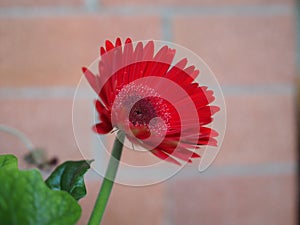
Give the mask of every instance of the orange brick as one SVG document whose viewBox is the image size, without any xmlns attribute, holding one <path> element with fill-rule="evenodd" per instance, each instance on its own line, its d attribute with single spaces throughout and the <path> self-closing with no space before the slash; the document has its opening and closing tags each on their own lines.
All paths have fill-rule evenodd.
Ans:
<svg viewBox="0 0 300 225">
<path fill-rule="evenodd" d="M 81 77 L 81 67 L 86 66 L 93 62 L 98 56 L 99 46 L 104 44 L 104 39 L 114 39 L 119 36 L 123 38 L 130 37 L 136 40 L 158 38 L 160 37 L 160 21 L 157 17 L 147 16 L 134 17 L 104 16 L 98 16 L 44 17 L 0 19 L 0 34 L 1 38 L 0 47 L 0 86 L 31 86 L 76 85 Z"/>
<path fill-rule="evenodd" d="M 117 224 L 130 225 L 134 224 L 157 225 L 161 224 L 162 219 L 164 211 L 164 185 L 160 184 L 147 187 L 141 187 L 137 188 L 124 186 L 120 185 L 115 185 L 113 188 L 110 200 L 109 199 L 108 207 L 105 213 L 103 220 L 103 225 L 112 225 Z M 89 181 L 87 184 L 87 197 L 81 200 L 81 204 L 83 208 L 83 212 L 82 217 L 77 225 L 86 225 L 96 199 L 101 182 L 97 181 Z"/>
<path fill-rule="evenodd" d="M 269 162 L 295 162 L 296 158 L 296 138 L 295 134 L 296 126 L 293 96 L 268 95 L 264 96 L 256 96 L 230 97 L 226 98 L 228 119 L 226 132 L 224 142 L 220 152 L 214 164 L 226 164 L 230 165 L 235 164 L 253 164 Z"/>
<path fill-rule="evenodd" d="M 82 5 L 84 2 L 84 0 L 45 0 L 41 1 L 35 0 L 12 0 L 14 1 L 6 0 L 1 0 L 0 3 L 0 7 L 17 6 L 57 6 L 72 6 L 77 5 L 75 6 Z"/>
<path fill-rule="evenodd" d="M 221 84 L 230 83 L 230 84 L 291 83 L 294 81 L 295 71 L 295 24 L 294 17 L 289 15 L 275 16 L 244 16 L 189 16 L 191 17 L 183 16 L 175 18 L 173 22 L 174 38 L 174 42 L 181 44 L 187 47 L 198 54 L 211 68 L 219 80 Z"/>
<path fill-rule="evenodd" d="M 279 225 L 283 224 L 290 225 L 296 225 L 296 178 L 292 175 L 276 175 L 272 176 L 263 176 L 233 177 L 214 179 L 190 179 L 169 183 L 170 203 L 171 206 L 170 211 L 170 224 L 179 225 L 183 224 L 188 225 L 200 224 L 233 225 L 237 225 L 241 224 L 246 225 L 263 225 L 268 224 Z"/>
<path fill-rule="evenodd" d="M 106 6 L 125 6 L 132 5 L 130 6 L 139 5 L 154 5 L 175 6 L 201 6 L 222 5 L 255 5 L 263 4 L 261 5 L 276 4 L 294 4 L 293 0 L 256 0 L 253 1 L 249 0 L 224 0 L 220 1 L 216 0 L 188 0 L 186 1 L 178 0 L 129 0 L 125 1 L 121 0 L 101 0 L 101 3 Z"/>
<path fill-rule="evenodd" d="M 57 156 L 60 162 L 67 160 L 78 160 L 83 158 L 77 147 L 72 128 L 72 100 L 0 100 L 1 107 L 0 112 L 0 124 L 2 124 L 16 128 L 25 134 L 32 142 L 37 147 L 41 147 L 45 149 L 50 157 Z M 26 149 L 24 147 L 17 139 L 12 137 L 7 138 L 7 134 L 0 133 L 0 138 L 1 148 L 0 153 L 13 153 L 20 157 L 21 157 L 26 153 Z M 86 136 L 87 146 L 88 146 L 90 139 L 89 134 L 81 133 Z"/>
</svg>

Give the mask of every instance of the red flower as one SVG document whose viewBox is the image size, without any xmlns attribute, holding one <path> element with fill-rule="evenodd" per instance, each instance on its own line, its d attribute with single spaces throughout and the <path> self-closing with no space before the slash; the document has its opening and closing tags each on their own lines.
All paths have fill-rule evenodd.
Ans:
<svg viewBox="0 0 300 225">
<path fill-rule="evenodd" d="M 187 58 L 182 59 L 173 66 L 171 65 L 175 55 L 175 50 L 163 45 L 155 55 L 155 41 L 148 41 L 144 47 L 141 41 L 134 46 L 131 40 L 127 39 L 122 47 L 121 40 L 117 38 L 115 44 L 107 40 L 105 48 L 100 49 L 101 56 L 98 66 L 98 74 L 94 74 L 87 68 L 83 68 L 84 74 L 91 86 L 100 98 L 94 102 L 101 122 L 94 126 L 94 131 L 100 134 L 106 134 L 115 129 L 122 130 L 130 141 L 147 149 L 160 158 L 180 165 L 178 159 L 190 162 L 192 158 L 201 157 L 193 151 L 203 145 L 216 146 L 218 133 L 207 126 L 211 123 L 213 114 L 220 108 L 208 105 L 214 101 L 213 92 L 206 87 L 198 85 L 195 80 L 199 73 L 194 66 L 187 67 Z"/>
</svg>

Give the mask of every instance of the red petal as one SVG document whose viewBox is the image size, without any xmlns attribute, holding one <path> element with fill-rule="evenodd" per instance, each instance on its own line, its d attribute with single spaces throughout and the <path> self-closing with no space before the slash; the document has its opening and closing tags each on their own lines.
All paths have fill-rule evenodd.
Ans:
<svg viewBox="0 0 300 225">
<path fill-rule="evenodd" d="M 214 137 L 218 136 L 218 132 L 217 132 L 214 130 L 210 128 L 205 127 L 201 127 L 200 130 L 200 135 L 198 136 L 203 137 Z"/>
<path fill-rule="evenodd" d="M 179 69 L 182 70 L 184 69 L 187 63 L 187 58 L 184 58 L 178 62 L 174 65 L 174 67 Z"/>
<path fill-rule="evenodd" d="M 126 44 L 131 43 L 132 43 L 132 40 L 129 38 L 127 38 L 125 42 Z"/>
<path fill-rule="evenodd" d="M 106 114 L 109 113 L 109 112 L 101 102 L 97 99 L 96 101 L 95 99 L 95 105 L 98 112 L 99 113 L 101 114 L 104 113 Z"/>
<path fill-rule="evenodd" d="M 184 72 L 188 74 L 189 75 L 193 73 L 195 69 L 195 66 L 191 66 L 187 67 L 185 70 L 184 68 Z"/>
<path fill-rule="evenodd" d="M 204 145 L 217 146 L 217 140 L 213 138 L 200 138 L 198 142 L 198 145 Z"/>
<path fill-rule="evenodd" d="M 121 46 L 121 39 L 119 37 L 116 39 L 115 46 L 117 47 Z"/>
<path fill-rule="evenodd" d="M 106 52 L 104 47 L 100 47 L 100 54 L 102 57 L 102 55 L 106 53 L 104 52 Z"/>
<path fill-rule="evenodd" d="M 87 80 L 96 93 L 99 94 L 100 90 L 99 91 L 98 85 L 97 76 L 92 73 L 88 68 L 84 67 L 83 66 L 82 70 Z"/>
<path fill-rule="evenodd" d="M 200 156 L 200 155 L 185 148 L 183 143 L 180 143 L 175 140 L 174 142 L 174 138 L 169 138 L 167 139 L 166 139 L 158 146 L 160 150 L 161 150 L 177 158 L 181 159 L 185 161 L 192 161 L 189 159 L 194 158 L 199 158 Z M 184 144 L 192 148 L 194 146 L 191 146 Z"/>
<path fill-rule="evenodd" d="M 212 115 L 219 111 L 220 111 L 220 107 L 216 106 L 210 106 L 210 110 Z"/>
<path fill-rule="evenodd" d="M 143 58 L 144 61 L 149 61 L 153 59 L 154 49 L 154 43 L 153 41 L 149 41 L 145 46 L 144 48 L 143 55 L 144 55 Z"/>
<path fill-rule="evenodd" d="M 170 79 L 178 84 L 182 86 L 184 84 L 190 84 L 195 79 L 185 72 L 183 68 L 186 66 L 187 60 L 185 58 L 180 61 L 167 72 L 166 77 Z M 186 91 L 190 91 L 188 88 Z"/>
<path fill-rule="evenodd" d="M 191 160 L 192 156 L 197 157 L 201 157 L 197 154 L 194 155 L 193 152 L 190 152 L 190 156 L 189 154 L 186 154 L 177 149 L 176 150 L 172 149 L 164 148 L 163 151 L 167 153 L 176 158 L 186 161 L 191 162 Z"/>
<path fill-rule="evenodd" d="M 108 40 L 107 39 L 105 43 L 106 49 L 106 51 L 108 51 L 114 48 L 114 46 L 112 42 Z"/>
<path fill-rule="evenodd" d="M 93 129 L 96 133 L 101 134 L 106 134 L 108 133 L 113 129 L 111 124 L 110 123 L 106 123 L 102 122 L 103 123 L 99 123 L 93 126 Z"/>
<path fill-rule="evenodd" d="M 198 76 L 200 72 L 199 70 L 195 70 L 190 74 L 189 75 L 194 79 L 196 79 L 197 75 Z"/>
<path fill-rule="evenodd" d="M 161 159 L 175 164 L 180 166 L 181 164 L 176 160 L 170 156 L 165 153 L 159 150 L 155 149 L 150 151 L 156 156 Z"/>
</svg>

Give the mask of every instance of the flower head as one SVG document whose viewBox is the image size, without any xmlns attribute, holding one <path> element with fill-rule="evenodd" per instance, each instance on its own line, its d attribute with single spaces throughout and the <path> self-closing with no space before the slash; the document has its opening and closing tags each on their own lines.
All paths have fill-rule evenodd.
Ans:
<svg viewBox="0 0 300 225">
<path fill-rule="evenodd" d="M 122 46 L 121 39 L 117 38 L 115 44 L 107 40 L 105 46 L 100 48 L 100 59 L 98 65 L 98 74 L 94 74 L 90 69 L 84 67 L 83 71 L 89 83 L 100 98 L 94 102 L 101 122 L 93 126 L 94 131 L 100 134 L 106 134 L 116 129 L 120 130 L 126 134 L 127 139 L 136 145 L 140 145 L 161 159 L 180 165 L 180 160 L 191 162 L 193 158 L 201 157 L 193 151 L 204 145 L 216 146 L 218 133 L 209 127 L 215 113 L 219 111 L 219 107 L 210 105 L 214 100 L 213 92 L 204 86 L 200 86 L 195 80 L 199 73 L 195 66 L 187 66 L 188 62 L 185 57 L 174 64 L 175 50 L 170 48 L 166 45 L 161 47 L 155 53 L 155 41 L 148 41 L 145 45 L 141 42 L 134 43 L 128 38 Z"/>
</svg>

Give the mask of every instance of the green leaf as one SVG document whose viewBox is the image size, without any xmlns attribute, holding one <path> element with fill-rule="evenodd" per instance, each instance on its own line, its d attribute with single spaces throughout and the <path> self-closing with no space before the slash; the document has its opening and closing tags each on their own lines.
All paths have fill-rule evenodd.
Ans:
<svg viewBox="0 0 300 225">
<path fill-rule="evenodd" d="M 7 169 L 13 168 L 17 169 L 18 167 L 18 161 L 16 157 L 16 156 L 8 154 L 6 155 L 0 155 L 0 169 L 4 168 Z"/>
<path fill-rule="evenodd" d="M 48 188 L 46 184 L 45 184 L 39 171 L 36 170 L 20 171 L 16 169 L 0 169 L 0 212 L 1 224 L 8 225 L 74 225 L 79 218 L 81 213 L 81 209 L 79 205 L 68 193 L 61 191 L 54 191 Z"/>
<path fill-rule="evenodd" d="M 73 196 L 77 201 L 86 195 L 86 189 L 84 181 L 84 175 L 90 167 L 90 163 L 94 160 L 87 161 L 83 160 L 81 161 L 68 161 L 62 164 L 56 168 L 46 181 L 46 184 L 53 190 L 62 190 L 66 191 Z"/>
</svg>

